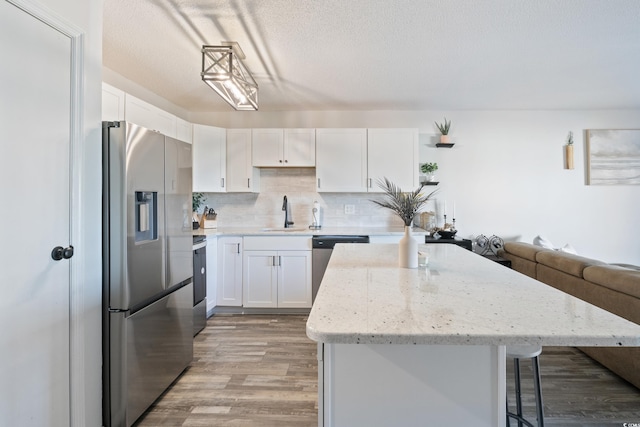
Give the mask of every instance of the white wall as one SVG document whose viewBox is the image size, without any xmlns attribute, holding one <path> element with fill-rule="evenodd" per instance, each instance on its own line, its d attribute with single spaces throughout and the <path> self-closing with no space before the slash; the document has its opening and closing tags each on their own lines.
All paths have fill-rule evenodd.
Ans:
<svg viewBox="0 0 640 427">
<path fill-rule="evenodd" d="M 610 262 L 622 262 L 640 265 L 640 242 L 634 238 L 638 235 L 637 219 L 640 215 L 640 186 L 586 186 L 585 129 L 640 128 L 640 110 L 606 110 L 601 111 L 471 111 L 259 112 L 191 114 L 190 121 L 229 127 L 417 127 L 420 131 L 421 162 L 436 161 L 439 165 L 438 176 L 440 192 L 438 199 L 456 203 L 456 224 L 462 237 L 496 234 L 506 240 L 531 241 L 538 234 L 544 235 L 558 247 L 569 243 L 582 255 Z M 445 116 L 453 121 L 451 133 L 455 145 L 452 149 L 435 148 L 437 133 L 433 121 L 442 121 Z M 573 131 L 575 140 L 575 170 L 564 170 L 563 148 L 569 131 Z M 282 197 L 282 190 L 273 195 L 274 200 Z M 223 195 L 220 202 L 228 205 L 225 199 Z M 264 191 L 260 197 L 268 196 Z"/>
</svg>

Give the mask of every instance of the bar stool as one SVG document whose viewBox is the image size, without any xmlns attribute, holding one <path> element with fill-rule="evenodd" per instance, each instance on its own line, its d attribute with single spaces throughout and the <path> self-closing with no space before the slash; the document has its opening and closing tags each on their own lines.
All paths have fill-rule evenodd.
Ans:
<svg viewBox="0 0 640 427">
<path fill-rule="evenodd" d="M 530 427 L 534 427 L 532 423 L 524 419 L 522 415 L 521 387 L 520 376 L 520 359 L 531 359 L 532 363 L 534 378 L 534 390 L 536 405 L 536 412 L 538 427 L 544 427 L 544 416 L 539 365 L 539 356 L 542 350 L 541 346 L 532 345 L 534 346 L 506 346 L 506 356 L 514 359 L 515 393 L 516 391 L 516 413 L 509 412 L 508 401 L 506 416 L 507 426 L 510 426 L 510 417 L 518 421 L 518 427 L 525 425 Z"/>
</svg>

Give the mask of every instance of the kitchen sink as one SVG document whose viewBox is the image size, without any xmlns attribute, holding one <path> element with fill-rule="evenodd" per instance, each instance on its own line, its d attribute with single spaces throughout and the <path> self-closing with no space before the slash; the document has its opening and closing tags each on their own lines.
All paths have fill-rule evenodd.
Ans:
<svg viewBox="0 0 640 427">
<path fill-rule="evenodd" d="M 304 228 L 287 228 L 282 227 L 278 228 L 265 228 L 261 229 L 261 231 L 266 232 L 296 232 L 305 231 L 308 229 Z"/>
</svg>

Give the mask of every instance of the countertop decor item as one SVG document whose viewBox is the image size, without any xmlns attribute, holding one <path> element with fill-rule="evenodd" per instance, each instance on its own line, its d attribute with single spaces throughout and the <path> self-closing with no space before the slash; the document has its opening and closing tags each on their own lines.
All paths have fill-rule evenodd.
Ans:
<svg viewBox="0 0 640 427">
<path fill-rule="evenodd" d="M 449 133 L 451 125 L 451 120 L 447 120 L 445 116 L 444 121 L 444 123 L 441 123 L 435 122 L 435 124 L 438 129 L 441 133 L 440 142 L 442 144 L 450 144 Z"/>
<path fill-rule="evenodd" d="M 378 186 L 384 191 L 386 197 L 385 201 L 371 200 L 375 204 L 393 211 L 401 218 L 405 226 L 405 233 L 399 243 L 399 266 L 405 268 L 417 268 L 418 264 L 418 257 L 417 242 L 412 236 L 412 224 L 415 217 L 430 199 L 437 190 L 425 195 L 422 191 L 425 184 L 421 184 L 415 191 L 406 193 L 402 189 L 385 177 L 377 182 Z"/>
</svg>

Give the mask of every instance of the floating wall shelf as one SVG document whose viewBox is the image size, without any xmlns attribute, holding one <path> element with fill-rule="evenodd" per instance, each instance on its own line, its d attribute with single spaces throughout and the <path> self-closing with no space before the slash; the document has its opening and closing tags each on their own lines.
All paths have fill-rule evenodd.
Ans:
<svg viewBox="0 0 640 427">
<path fill-rule="evenodd" d="M 441 148 L 451 148 L 456 144 L 452 143 L 436 143 L 436 147 Z"/>
</svg>

